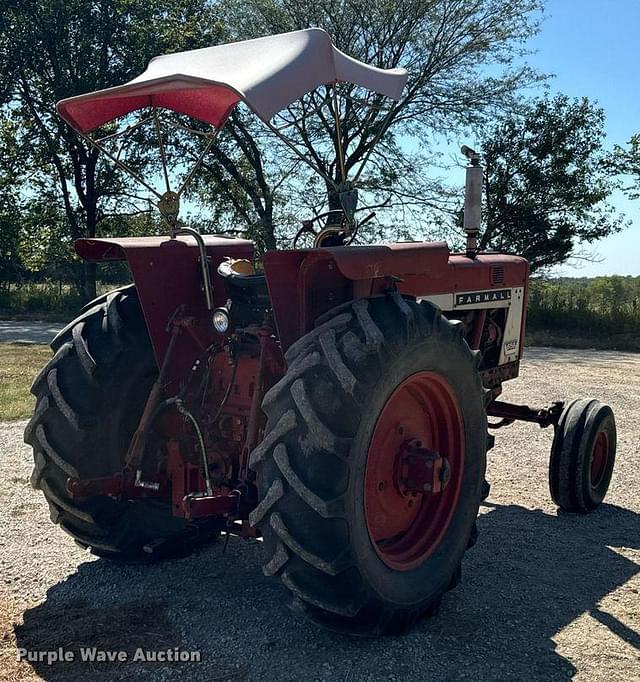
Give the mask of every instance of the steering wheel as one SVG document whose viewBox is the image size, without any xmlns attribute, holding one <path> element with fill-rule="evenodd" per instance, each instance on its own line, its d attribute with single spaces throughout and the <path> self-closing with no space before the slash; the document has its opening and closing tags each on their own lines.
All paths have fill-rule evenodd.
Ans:
<svg viewBox="0 0 640 682">
<path fill-rule="evenodd" d="M 302 226 L 293 239 L 293 249 L 298 248 L 298 242 L 303 236 L 308 235 L 313 238 L 313 242 L 312 246 L 316 248 L 322 245 L 325 240 L 336 241 L 330 245 L 334 246 L 344 244 L 344 238 L 339 235 L 345 231 L 346 215 L 343 209 L 333 209 L 315 216 L 311 219 L 302 221 Z M 323 227 L 319 227 L 315 224 L 320 220 L 338 215 L 342 215 L 342 220 L 338 223 L 326 225 Z"/>
<path fill-rule="evenodd" d="M 362 220 L 355 223 L 349 233 L 346 232 L 347 221 L 346 212 L 342 209 L 334 209 L 318 215 L 311 219 L 302 221 L 302 227 L 296 234 L 292 243 L 294 249 L 298 248 L 298 242 L 305 235 L 313 238 L 312 247 L 317 248 L 324 246 L 337 246 L 350 245 L 354 240 L 360 228 L 375 217 L 376 213 L 372 212 Z M 315 225 L 318 221 L 336 214 L 342 214 L 342 219 L 340 223 L 326 225 L 322 228 L 318 229 Z M 362 210 L 366 210 L 367 207 L 363 207 L 355 212 Z"/>
</svg>

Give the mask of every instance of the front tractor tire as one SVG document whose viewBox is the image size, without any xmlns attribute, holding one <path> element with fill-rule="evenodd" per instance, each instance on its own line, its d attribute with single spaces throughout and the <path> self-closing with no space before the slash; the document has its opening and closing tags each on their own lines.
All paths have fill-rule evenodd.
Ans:
<svg viewBox="0 0 640 682">
<path fill-rule="evenodd" d="M 251 453 L 250 465 L 256 472 L 260 502 L 249 519 L 262 531 L 267 555 L 264 574 L 278 576 L 307 615 L 327 628 L 369 636 L 406 631 L 420 615 L 436 612 L 443 594 L 458 583 L 463 555 L 475 540 L 477 514 L 482 495 L 486 461 L 486 424 L 485 394 L 478 371 L 479 353 L 471 351 L 463 337 L 461 324 L 447 320 L 435 306 L 394 295 L 358 300 L 323 317 L 315 328 L 287 350 L 288 373 L 267 394 L 262 405 L 268 420 L 263 442 Z M 437 467 L 439 473 L 431 480 L 414 480 Z M 415 469 L 415 458 L 426 463 Z"/>
<path fill-rule="evenodd" d="M 555 430 L 551 453 L 549 472 L 549 485 L 552 498 L 559 508 L 564 511 L 583 514 L 592 511 L 601 504 L 609 487 L 614 467 L 616 450 L 616 427 L 614 415 L 610 407 L 596 400 L 574 400 L 564 407 Z"/>
<path fill-rule="evenodd" d="M 107 496 L 94 496 L 77 500 L 69 495 L 66 483 L 69 478 L 98 478 L 112 475 L 122 470 L 125 455 L 157 373 L 156 364 L 135 288 L 131 286 L 97 299 L 51 343 L 54 355 L 36 377 L 31 389 L 37 400 L 35 411 L 25 430 L 25 441 L 33 447 L 35 465 L 31 480 L 33 487 L 42 491 L 49 506 L 51 519 L 74 538 L 78 544 L 100 556 L 122 561 L 136 562 L 162 558 L 162 551 L 152 551 L 160 545 L 179 552 L 186 550 L 190 531 L 183 520 L 172 517 L 170 505 L 148 500 L 118 502 Z"/>
</svg>

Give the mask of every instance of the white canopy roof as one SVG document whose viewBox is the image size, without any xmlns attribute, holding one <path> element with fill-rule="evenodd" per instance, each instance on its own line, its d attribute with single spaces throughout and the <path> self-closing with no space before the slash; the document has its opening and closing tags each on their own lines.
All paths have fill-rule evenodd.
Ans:
<svg viewBox="0 0 640 682">
<path fill-rule="evenodd" d="M 156 57 L 149 64 L 145 72 L 126 84 L 62 100 L 57 105 L 58 112 L 71 126 L 82 132 L 87 132 L 115 118 L 148 106 L 164 107 L 193 117 L 218 127 L 224 123 L 231 110 L 240 101 L 244 101 L 263 121 L 268 121 L 273 115 L 318 86 L 344 82 L 354 83 L 394 99 L 399 99 L 407 79 L 407 72 L 403 69 L 382 70 L 355 60 L 334 47 L 328 34 L 322 29 L 309 29 L 257 39 Z"/>
</svg>

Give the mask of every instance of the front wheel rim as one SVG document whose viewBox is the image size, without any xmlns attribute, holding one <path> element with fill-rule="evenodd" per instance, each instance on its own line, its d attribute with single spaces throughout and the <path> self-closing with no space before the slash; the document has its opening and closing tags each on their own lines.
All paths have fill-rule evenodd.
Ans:
<svg viewBox="0 0 640 682">
<path fill-rule="evenodd" d="M 389 567 L 398 570 L 411 570 L 424 563 L 440 544 L 451 522 L 459 500 L 464 471 L 465 449 L 464 423 L 461 410 L 454 392 L 446 378 L 436 372 L 424 371 L 409 376 L 391 393 L 377 419 L 367 454 L 364 490 L 364 509 L 369 537 L 378 556 Z M 398 464 L 408 445 L 416 442 L 447 462 L 448 480 L 440 492 L 409 492 L 398 484 Z"/>
<path fill-rule="evenodd" d="M 609 439 L 605 431 L 600 431 L 595 438 L 591 454 L 590 465 L 590 482 L 593 489 L 597 488 L 603 480 L 606 473 L 609 460 Z"/>
</svg>

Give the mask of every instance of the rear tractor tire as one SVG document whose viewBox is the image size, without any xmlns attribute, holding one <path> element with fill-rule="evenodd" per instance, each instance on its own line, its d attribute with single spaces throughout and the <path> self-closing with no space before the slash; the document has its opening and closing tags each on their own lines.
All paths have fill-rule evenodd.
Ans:
<svg viewBox="0 0 640 682">
<path fill-rule="evenodd" d="M 172 516 L 170 505 L 150 500 L 126 501 L 118 502 L 107 496 L 94 496 L 77 500 L 69 495 L 66 484 L 69 477 L 94 478 L 113 475 L 122 469 L 126 452 L 157 374 L 157 368 L 135 288 L 131 286 L 97 299 L 84 309 L 83 313 L 65 328 L 52 343 L 54 355 L 36 377 L 31 389 L 37 400 L 35 411 L 25 430 L 25 441 L 33 447 L 35 465 L 31 480 L 32 486 L 42 491 L 48 503 L 52 520 L 73 537 L 79 545 L 102 557 L 129 562 L 149 561 L 188 552 L 197 533 L 185 521 Z"/>
<path fill-rule="evenodd" d="M 484 390 L 478 373 L 479 353 L 470 350 L 463 337 L 461 324 L 447 320 L 435 306 L 396 295 L 355 301 L 319 319 L 317 327 L 287 350 L 288 373 L 266 395 L 262 406 L 268 418 L 264 440 L 251 454 L 250 465 L 256 472 L 260 500 L 250 519 L 263 533 L 267 559 L 263 569 L 266 575 L 278 576 L 294 597 L 294 604 L 319 624 L 334 630 L 369 636 L 406 631 L 419 616 L 436 612 L 443 594 L 458 583 L 463 554 L 475 541 L 477 515 L 483 489 L 486 461 L 487 431 Z M 404 478 L 414 452 L 427 460 L 440 458 L 441 468 L 430 484 Z"/>
<path fill-rule="evenodd" d="M 610 407 L 596 400 L 574 400 L 565 407 L 556 426 L 551 452 L 549 475 L 550 492 L 554 501 L 562 510 L 577 513 L 586 513 L 592 511 L 603 501 L 610 483 L 615 461 L 616 447 L 616 427 L 614 415 Z"/>
</svg>

